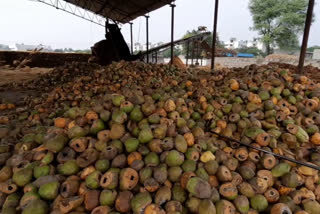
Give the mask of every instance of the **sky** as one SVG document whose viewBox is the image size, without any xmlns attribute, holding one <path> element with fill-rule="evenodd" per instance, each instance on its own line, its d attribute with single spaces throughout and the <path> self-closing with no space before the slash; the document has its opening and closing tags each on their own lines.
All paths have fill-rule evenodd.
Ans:
<svg viewBox="0 0 320 214">
<path fill-rule="evenodd" d="M 104 39 L 104 28 L 54 8 L 38 2 L 29 0 L 0 0 L 0 44 L 5 44 L 12 45 L 16 43 L 51 45 L 53 49 L 60 48 L 86 49 L 90 47 L 96 42 Z M 219 6 L 218 31 L 221 41 L 228 41 L 232 36 L 240 40 L 249 40 L 257 36 L 256 32 L 249 30 L 252 25 L 252 19 L 248 7 L 249 0 L 221 0 Z M 175 39 L 179 39 L 185 34 L 187 30 L 197 29 L 198 26 L 207 26 L 211 32 L 213 27 L 214 0 L 177 0 L 175 11 Z M 171 9 L 168 5 L 156 11 L 150 13 L 149 30 L 150 34 L 149 38 L 152 43 L 165 42 L 170 42 Z M 139 42 L 144 44 L 146 42 L 145 37 L 146 20 L 143 16 L 133 21 L 133 25 L 134 43 Z M 320 45 L 320 13 L 318 13 L 312 26 L 309 39 L 309 46 Z M 126 24 L 122 26 L 122 32 L 127 42 L 130 42 L 130 25 Z M 315 12 L 320 11 L 320 0 L 316 0 Z"/>
</svg>

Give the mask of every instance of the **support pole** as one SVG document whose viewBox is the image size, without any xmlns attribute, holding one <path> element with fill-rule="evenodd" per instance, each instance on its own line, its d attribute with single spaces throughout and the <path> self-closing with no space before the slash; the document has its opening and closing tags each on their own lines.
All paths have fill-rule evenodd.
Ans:
<svg viewBox="0 0 320 214">
<path fill-rule="evenodd" d="M 192 46 L 191 59 L 191 66 L 193 66 L 194 57 L 195 47 L 195 41 L 193 41 Z"/>
<path fill-rule="evenodd" d="M 174 43 L 173 45 L 174 39 L 174 8 L 177 6 L 174 4 L 170 4 L 172 14 L 171 15 L 171 64 L 173 64 L 174 50 Z"/>
<path fill-rule="evenodd" d="M 156 52 L 152 52 L 152 63 L 155 64 L 156 64 L 156 56 L 157 58 Z"/>
<path fill-rule="evenodd" d="M 211 55 L 212 53 L 211 69 L 214 69 L 215 58 L 216 46 L 217 30 L 217 26 L 218 12 L 219 0 L 215 0 L 215 5 L 214 16 L 213 33 L 212 47 L 212 51 Z"/>
<path fill-rule="evenodd" d="M 149 17 L 151 17 L 147 15 L 145 16 L 146 18 L 146 52 L 147 50 L 146 54 L 147 58 L 147 63 L 149 63 Z"/>
<path fill-rule="evenodd" d="M 106 19 L 105 26 L 105 38 L 108 39 L 108 27 L 109 21 L 110 20 Z"/>
<path fill-rule="evenodd" d="M 130 22 L 130 29 L 131 43 L 131 53 L 133 56 L 133 24 L 134 23 Z"/>
<path fill-rule="evenodd" d="M 196 66 L 199 66 L 199 42 L 197 39 L 196 44 Z"/>
<path fill-rule="evenodd" d="M 187 48 L 186 59 L 186 66 L 188 66 L 189 54 L 190 43 L 188 40 L 187 44 Z"/>
<path fill-rule="evenodd" d="M 311 25 L 312 21 L 313 12 L 314 6 L 315 1 L 313 0 L 309 0 L 309 5 L 308 7 L 306 19 L 304 33 L 301 49 L 299 61 L 299 64 L 298 69 L 300 74 L 302 74 L 304 69 L 304 64 L 305 58 L 308 42 L 310 30 Z"/>
</svg>

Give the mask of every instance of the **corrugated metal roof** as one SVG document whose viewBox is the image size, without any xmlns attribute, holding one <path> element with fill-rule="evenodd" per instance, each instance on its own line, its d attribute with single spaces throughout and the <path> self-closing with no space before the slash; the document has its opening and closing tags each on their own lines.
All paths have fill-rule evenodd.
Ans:
<svg viewBox="0 0 320 214">
<path fill-rule="evenodd" d="M 82 8 L 93 12 L 102 16 L 113 20 L 118 22 L 125 23 L 129 22 L 140 16 L 142 16 L 152 11 L 162 7 L 174 1 L 172 0 L 64 0 Z"/>
</svg>

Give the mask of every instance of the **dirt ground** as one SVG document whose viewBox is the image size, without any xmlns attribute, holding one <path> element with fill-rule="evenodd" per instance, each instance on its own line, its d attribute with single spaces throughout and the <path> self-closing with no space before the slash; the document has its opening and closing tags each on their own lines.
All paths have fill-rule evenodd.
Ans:
<svg viewBox="0 0 320 214">
<path fill-rule="evenodd" d="M 54 69 L 52 68 L 37 68 L 39 67 L 30 68 L 28 67 L 16 69 L 8 66 L 1 66 L 0 69 L 0 87 L 7 84 L 15 82 L 16 83 L 23 83 L 21 82 L 32 80 L 39 76 L 39 75 L 44 74 Z M 25 96 L 30 95 L 36 95 L 40 92 L 29 90 L 5 89 L 7 90 L 0 90 L 0 102 L 1 104 L 1 100 L 11 103 L 17 104 L 22 103 Z"/>
<path fill-rule="evenodd" d="M 17 69 L 7 66 L 1 66 L 0 69 L 0 86 L 10 83 L 14 82 L 21 83 L 21 82 L 30 80 L 35 79 L 38 75 L 46 73 L 54 69 L 52 68 L 40 68 L 36 67 L 32 68 L 28 67 Z"/>
<path fill-rule="evenodd" d="M 41 94 L 41 91 L 33 90 L 19 89 L 19 87 L 8 87 L 8 84 L 15 83 L 19 84 L 25 82 L 35 79 L 40 75 L 45 74 L 53 70 L 55 68 L 47 68 L 33 67 L 15 68 L 8 65 L 3 65 L 5 66 L 0 66 L 0 103 L 3 102 L 18 104 L 22 104 L 25 97 L 28 96 L 37 96 Z M 304 71 L 305 75 L 317 82 L 320 82 L 320 69 L 310 66 L 306 66 Z M 296 66 L 280 63 L 272 63 L 277 65 L 280 68 L 289 69 L 295 73 L 298 71 Z M 211 71 L 210 67 L 205 66 L 203 67 L 197 67 L 207 71 Z M 223 69 L 224 67 L 219 64 L 216 65 L 216 69 Z"/>
</svg>

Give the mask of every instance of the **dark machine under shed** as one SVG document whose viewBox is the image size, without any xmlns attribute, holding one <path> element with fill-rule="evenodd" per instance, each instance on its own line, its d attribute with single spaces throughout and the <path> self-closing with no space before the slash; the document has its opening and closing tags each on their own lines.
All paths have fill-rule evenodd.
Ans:
<svg viewBox="0 0 320 214">
<path fill-rule="evenodd" d="M 175 7 L 174 0 L 89 0 L 91 1 L 83 0 L 35 0 L 41 2 L 77 16 L 97 24 L 103 25 L 97 16 L 112 20 L 116 23 L 121 23 L 123 24 L 130 23 L 131 31 L 131 55 L 133 51 L 132 43 L 133 39 L 132 30 L 132 25 L 131 21 L 141 16 L 145 16 L 146 20 L 147 30 L 146 34 L 147 39 L 146 44 L 147 50 L 145 54 L 147 55 L 147 62 L 149 62 L 149 30 L 148 28 L 150 15 L 145 15 L 166 5 L 170 4 L 172 12 L 171 21 L 171 63 L 173 58 L 174 42 L 174 11 Z M 300 73 L 303 73 L 304 63 L 307 46 L 312 19 L 313 11 L 315 0 L 309 0 L 309 5 L 306 18 L 305 27 L 299 62 L 299 69 Z M 215 53 L 216 45 L 218 18 L 218 14 L 219 0 L 214 0 L 215 4 L 213 26 L 213 32 L 212 53 Z M 211 68 L 214 69 L 215 54 L 211 54 L 212 58 L 211 64 Z M 79 8 L 85 9 L 83 13 L 79 12 Z M 74 5 L 73 9 L 70 5 Z"/>
</svg>

